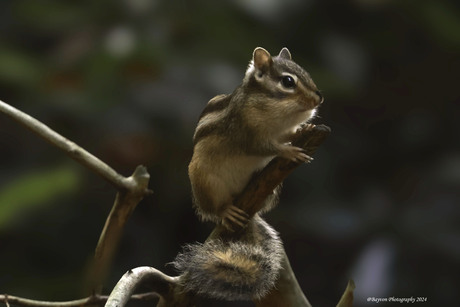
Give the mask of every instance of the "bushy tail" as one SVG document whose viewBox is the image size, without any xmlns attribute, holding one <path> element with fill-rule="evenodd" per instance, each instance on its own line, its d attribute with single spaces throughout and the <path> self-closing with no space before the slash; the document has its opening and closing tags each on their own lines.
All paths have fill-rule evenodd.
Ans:
<svg viewBox="0 0 460 307">
<path fill-rule="evenodd" d="M 225 242 L 220 239 L 210 240 L 202 244 L 187 245 L 182 253 L 178 255 L 173 263 L 177 270 L 182 273 L 182 283 L 185 291 L 190 291 L 209 298 L 232 300 L 248 300 L 262 298 L 274 285 L 278 277 L 281 266 L 282 248 L 278 234 L 266 223 L 259 217 L 255 233 L 250 233 L 242 240 Z"/>
</svg>

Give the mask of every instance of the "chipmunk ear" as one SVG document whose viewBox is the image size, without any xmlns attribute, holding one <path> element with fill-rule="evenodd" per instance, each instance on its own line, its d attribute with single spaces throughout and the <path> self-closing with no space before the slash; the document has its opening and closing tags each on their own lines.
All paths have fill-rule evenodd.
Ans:
<svg viewBox="0 0 460 307">
<path fill-rule="evenodd" d="M 269 52 L 263 48 L 259 47 L 256 47 L 253 53 L 253 64 L 256 69 L 257 70 L 263 73 L 267 71 L 270 67 L 272 65 L 272 61 L 273 61 Z"/>
<path fill-rule="evenodd" d="M 291 54 L 289 50 L 285 47 L 283 48 L 282 48 L 278 56 L 278 57 L 283 58 L 288 60 L 292 60 Z"/>
</svg>

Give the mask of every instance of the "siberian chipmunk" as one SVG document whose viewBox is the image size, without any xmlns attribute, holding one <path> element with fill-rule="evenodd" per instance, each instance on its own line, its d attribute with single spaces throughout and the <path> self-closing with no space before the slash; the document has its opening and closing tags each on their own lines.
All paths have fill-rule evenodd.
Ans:
<svg viewBox="0 0 460 307">
<path fill-rule="evenodd" d="M 195 208 L 201 219 L 221 223 L 231 230 L 233 224 L 243 226 L 248 222 L 246 213 L 233 205 L 234 198 L 242 192 L 253 174 L 267 165 L 270 160 L 277 156 L 299 162 L 303 161 L 307 162 L 312 159 L 300 148 L 293 146 L 289 142 L 296 130 L 314 116 L 317 108 L 324 100 L 310 76 L 304 69 L 294 62 L 288 49 L 283 47 L 278 56 L 273 57 L 265 49 L 258 47 L 253 51 L 253 56 L 241 85 L 236 88 L 232 94 L 217 96 L 210 100 L 202 112 L 193 138 L 194 146 L 193 156 L 189 165 L 189 175 L 192 187 Z M 277 203 L 277 196 L 267 198 L 262 212 L 268 211 Z"/>
<path fill-rule="evenodd" d="M 194 136 L 194 152 L 189 167 L 189 174 L 191 182 L 195 208 L 202 219 L 221 223 L 231 231 L 234 225 L 244 226 L 235 238 L 208 239 L 205 243 L 188 245 L 176 258 L 173 264 L 180 273 L 184 290 L 206 297 L 229 300 L 257 300 L 263 297 L 273 288 L 278 277 L 284 252 L 278 234 L 257 214 L 250 220 L 246 213 L 233 205 L 234 198 L 241 193 L 254 173 L 266 166 L 269 161 L 277 156 L 294 161 L 310 161 L 311 159 L 303 150 L 290 144 L 290 139 L 299 127 L 313 117 L 323 98 L 308 73 L 293 61 L 287 48 L 283 48 L 278 56 L 273 57 L 264 49 L 259 47 L 254 50 L 253 56 L 241 85 L 236 88 L 232 94 L 217 96 L 209 101 L 201 115 Z M 265 201 L 262 212 L 267 211 L 275 205 L 277 200 L 276 192 Z"/>
</svg>

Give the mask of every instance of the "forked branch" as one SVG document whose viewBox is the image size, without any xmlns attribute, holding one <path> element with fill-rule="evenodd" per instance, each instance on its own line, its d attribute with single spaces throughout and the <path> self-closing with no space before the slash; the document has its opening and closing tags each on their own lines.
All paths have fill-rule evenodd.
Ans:
<svg viewBox="0 0 460 307">
<path fill-rule="evenodd" d="M 33 117 L 1 101 L 0 102 L 0 111 L 30 130 L 54 146 L 60 149 L 77 162 L 99 175 L 115 187 L 118 191 L 114 205 L 107 219 L 96 248 L 94 261 L 89 271 L 88 283 L 91 290 L 98 292 L 111 265 L 112 259 L 121 236 L 122 231 L 127 220 L 131 213 L 137 205 L 144 197 L 153 192 L 148 189 L 149 174 L 144 166 L 138 166 L 131 176 L 125 177 L 121 175 L 101 160 L 73 142 L 64 137 Z"/>
</svg>

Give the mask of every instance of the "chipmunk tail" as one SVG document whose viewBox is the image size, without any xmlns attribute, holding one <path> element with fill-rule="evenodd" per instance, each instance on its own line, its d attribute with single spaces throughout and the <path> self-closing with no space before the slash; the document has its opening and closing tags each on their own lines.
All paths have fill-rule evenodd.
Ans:
<svg viewBox="0 0 460 307">
<path fill-rule="evenodd" d="M 259 244 L 255 244 L 242 241 L 235 241 L 225 242 L 220 239 L 210 240 L 202 244 L 194 244 L 185 246 L 184 251 L 177 256 L 173 264 L 181 274 L 181 282 L 185 291 L 189 291 L 210 298 L 228 300 L 256 300 L 265 296 L 274 286 L 281 268 L 282 250 L 282 244 L 275 231 L 270 228 L 270 236 Z"/>
</svg>

